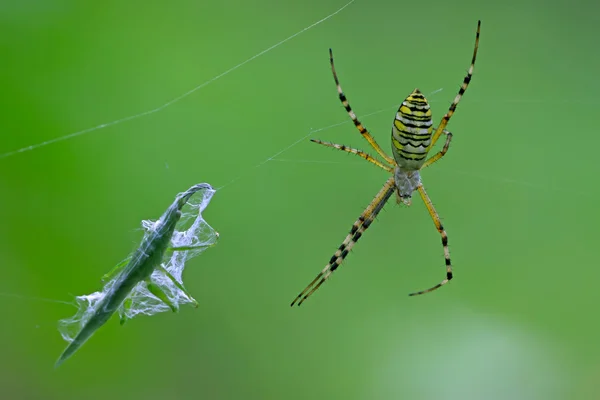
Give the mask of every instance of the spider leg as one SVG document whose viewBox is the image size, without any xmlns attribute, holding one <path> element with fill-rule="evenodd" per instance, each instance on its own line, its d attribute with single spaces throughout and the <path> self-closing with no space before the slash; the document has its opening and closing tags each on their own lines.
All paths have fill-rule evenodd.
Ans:
<svg viewBox="0 0 600 400">
<path fill-rule="evenodd" d="M 419 185 L 417 189 L 427 208 L 439 233 L 441 234 L 443 248 L 446 267 L 446 278 L 436 285 L 428 289 L 418 292 L 410 293 L 409 296 L 421 295 L 435 290 L 449 282 L 453 276 L 448 244 L 448 238 L 441 222 L 440 218 L 433 205 L 423 186 Z"/>
<path fill-rule="evenodd" d="M 333 143 L 329 142 L 325 142 L 317 139 L 310 139 L 312 142 L 344 151 L 355 154 L 369 162 L 389 172 L 393 172 L 393 168 L 390 167 L 384 164 L 370 155 L 360 150 L 356 149 L 343 145 Z"/>
<path fill-rule="evenodd" d="M 435 144 L 444 130 L 455 111 L 458 104 L 465 92 L 469 84 L 473 74 L 476 57 L 479 43 L 480 29 L 481 21 L 478 21 L 475 44 L 471 64 L 457 95 L 449 108 L 449 111 L 445 114 L 435 132 L 433 135 L 431 143 L 429 148 L 432 148 Z"/>
<path fill-rule="evenodd" d="M 357 118 L 348 101 L 346 97 L 341 88 L 334 65 L 333 54 L 331 49 L 329 49 L 330 56 L 330 60 L 333 76 L 335 81 L 340 100 L 355 125 L 361 134 L 368 142 L 378 154 L 382 157 L 390 164 L 395 165 L 394 159 L 385 153 L 368 131 Z"/>
<path fill-rule="evenodd" d="M 443 134 L 447 135 L 446 141 L 441 151 L 440 151 L 431 157 L 422 165 L 420 169 L 426 168 L 440 159 L 446 154 L 449 148 L 450 143 L 452 139 L 452 133 L 444 129 Z"/>
<path fill-rule="evenodd" d="M 297 303 L 299 306 L 320 287 L 341 264 L 353 247 L 373 221 L 395 190 L 395 181 L 392 175 L 386 182 L 379 192 L 353 225 L 348 235 L 338 249 L 331 258 L 329 262 L 326 266 L 316 277 L 294 300 L 291 304 L 292 307 Z"/>
</svg>

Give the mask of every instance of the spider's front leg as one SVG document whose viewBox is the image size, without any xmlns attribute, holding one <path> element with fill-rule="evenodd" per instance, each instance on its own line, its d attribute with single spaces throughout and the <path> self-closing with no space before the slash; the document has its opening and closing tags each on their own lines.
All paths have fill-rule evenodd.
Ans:
<svg viewBox="0 0 600 400">
<path fill-rule="evenodd" d="M 422 165 L 420 169 L 423 169 L 439 160 L 440 159 L 446 154 L 449 148 L 450 143 L 452 139 L 452 133 L 444 129 L 442 133 L 446 135 L 446 141 L 442 149 L 437 153 L 431 157 Z M 429 148 L 432 148 L 436 144 L 433 140 Z"/>
</svg>

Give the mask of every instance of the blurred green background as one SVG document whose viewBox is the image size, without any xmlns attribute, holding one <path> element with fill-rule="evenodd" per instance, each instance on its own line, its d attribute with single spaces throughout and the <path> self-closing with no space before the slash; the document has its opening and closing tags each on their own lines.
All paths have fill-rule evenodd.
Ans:
<svg viewBox="0 0 600 400">
<path fill-rule="evenodd" d="M 595 125 L 600 92 L 597 3 L 590 2 L 407 2 L 358 0 L 344 11 L 159 112 L 41 148 L 0 159 L 0 314 L 1 399 L 401 399 L 597 399 L 600 386 L 600 357 L 597 284 L 598 165 L 593 152 L 600 144 Z M 33 0 L 0 4 L 1 87 L 0 154 L 156 108 L 334 12 L 344 1 L 259 1 L 87 2 Z M 436 284 L 444 275 L 441 241 L 419 197 L 409 209 L 390 202 L 337 273 L 298 310 L 288 305 L 325 265 L 354 222 L 388 176 L 354 156 L 312 145 L 307 139 L 261 164 L 314 130 L 345 123 L 316 133 L 314 137 L 369 150 L 338 102 L 326 51 L 333 47 L 341 83 L 359 117 L 383 110 L 362 120 L 387 151 L 394 109 L 417 86 L 430 97 L 436 125 L 455 95 L 470 63 L 477 19 L 482 19 L 480 50 L 473 80 L 448 128 L 455 134 L 448 157 L 423 173 L 424 182 L 448 232 L 456 278 L 447 287 L 423 297 L 409 298 L 407 293 Z M 57 320 L 74 315 L 74 307 L 41 299 L 65 300 L 100 289 L 100 277 L 134 248 L 141 237 L 140 220 L 159 217 L 177 193 L 200 181 L 220 187 L 204 216 L 221 234 L 220 243 L 191 262 L 184 273 L 185 284 L 201 307 L 137 319 L 122 327 L 113 319 L 61 368 L 53 370 L 53 363 L 66 345 L 56 329 Z"/>
</svg>

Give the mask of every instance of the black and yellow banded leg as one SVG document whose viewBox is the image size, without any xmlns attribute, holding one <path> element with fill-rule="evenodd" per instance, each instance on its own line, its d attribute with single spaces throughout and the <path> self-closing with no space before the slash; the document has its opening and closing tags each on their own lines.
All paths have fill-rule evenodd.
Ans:
<svg viewBox="0 0 600 400">
<path fill-rule="evenodd" d="M 356 149 L 343 145 L 323 141 L 316 139 L 310 139 L 312 142 L 337 149 L 354 154 L 355 154 L 369 162 L 389 172 L 393 172 L 393 168 L 390 167 L 384 164 L 370 155 L 360 150 Z"/>
<path fill-rule="evenodd" d="M 356 115 L 352 109 L 347 98 L 343 92 L 335 69 L 332 50 L 333 49 L 329 49 L 330 56 L 330 60 L 332 71 L 336 85 L 340 100 L 355 125 L 361 134 L 368 142 L 378 154 L 386 160 L 390 164 L 395 165 L 394 159 L 385 153 L 385 152 L 378 144 L 368 131 L 358 119 Z"/>
<path fill-rule="evenodd" d="M 438 231 L 441 235 L 446 268 L 446 278 L 436 285 L 428 289 L 421 291 L 408 294 L 412 296 L 424 294 L 436 290 L 450 281 L 453 276 L 448 244 L 448 237 L 444 229 L 439 216 L 432 203 L 423 186 L 421 184 L 417 189 L 426 206 L 431 217 Z"/>
<path fill-rule="evenodd" d="M 478 21 L 478 24 L 476 33 L 476 37 L 472 61 L 467 74 L 465 77 L 457 95 L 449 108 L 449 111 L 445 114 L 435 132 L 432 138 L 432 143 L 435 143 L 443 132 L 447 125 L 450 119 L 454 113 L 458 104 L 465 92 L 471 80 L 474 71 L 474 67 L 475 63 L 479 44 L 480 28 L 481 21 Z"/>
<path fill-rule="evenodd" d="M 452 139 L 452 133 L 446 130 L 443 130 L 443 132 L 446 136 L 446 141 L 442 149 L 437 153 L 433 156 L 428 159 L 421 167 L 420 169 L 426 168 L 440 159 L 446 154 L 449 148 L 450 143 Z M 433 141 L 431 147 L 433 147 Z"/>
<path fill-rule="evenodd" d="M 298 307 L 319 288 L 342 263 L 355 244 L 370 225 L 386 203 L 395 190 L 395 182 L 394 177 L 390 177 L 386 182 L 382 188 L 372 201 L 354 223 L 348 235 L 331 258 L 329 262 L 326 266 L 315 278 L 294 300 L 291 304 L 292 307 L 297 303 Z"/>
</svg>

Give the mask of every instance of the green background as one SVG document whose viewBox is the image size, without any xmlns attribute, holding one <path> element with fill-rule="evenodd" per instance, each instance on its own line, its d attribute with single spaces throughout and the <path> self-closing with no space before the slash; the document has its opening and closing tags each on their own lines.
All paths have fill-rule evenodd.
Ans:
<svg viewBox="0 0 600 400">
<path fill-rule="evenodd" d="M 400 399 L 597 399 L 600 383 L 598 229 L 598 166 L 594 152 L 600 144 L 596 125 L 600 91 L 597 5 L 592 2 L 410 2 L 358 0 L 344 11 L 159 112 L 47 146 L 0 159 L 0 315 L 0 397 L 14 399 Z M 345 1 L 261 1 L 85 2 L 34 0 L 0 3 L 1 89 L 0 154 L 156 108 L 339 9 Z M 353 156 L 313 145 L 306 138 L 271 160 L 274 155 L 315 130 L 342 123 L 314 134 L 318 138 L 369 150 L 337 100 L 326 49 L 333 47 L 341 82 L 358 116 L 384 110 L 362 120 L 387 151 L 394 109 L 417 86 L 426 94 L 444 88 L 430 97 L 436 125 L 454 97 L 470 62 L 477 18 L 482 20 L 480 49 L 472 83 L 448 127 L 454 134 L 451 150 L 441 162 L 423 172 L 424 182 L 448 232 L 456 279 L 439 291 L 412 299 L 406 294 L 436 284 L 444 275 L 441 240 L 418 196 L 410 209 L 390 202 L 337 273 L 300 308 L 289 308 L 290 301 L 323 268 L 355 220 L 386 180 L 387 174 Z M 42 299 L 66 301 L 100 289 L 99 278 L 133 249 L 141 237 L 140 220 L 158 217 L 179 192 L 200 181 L 220 187 L 204 215 L 221 235 L 219 244 L 191 262 L 184 273 L 184 282 L 201 306 L 134 320 L 122 328 L 114 318 L 57 371 L 52 365 L 66 345 L 55 328 L 58 320 L 75 314 L 72 306 Z"/>
</svg>

